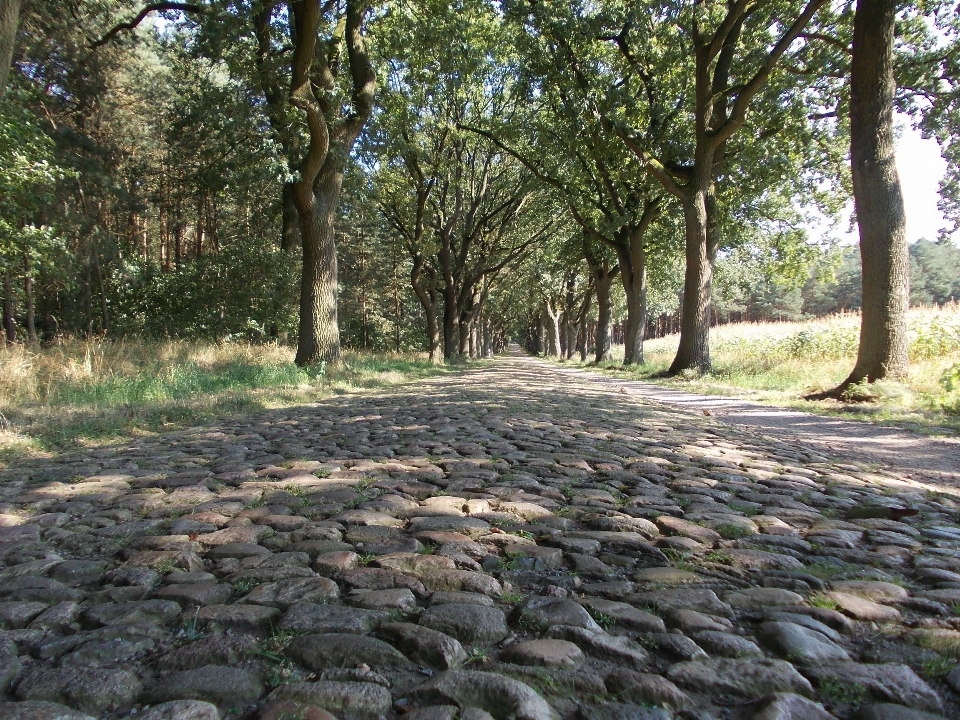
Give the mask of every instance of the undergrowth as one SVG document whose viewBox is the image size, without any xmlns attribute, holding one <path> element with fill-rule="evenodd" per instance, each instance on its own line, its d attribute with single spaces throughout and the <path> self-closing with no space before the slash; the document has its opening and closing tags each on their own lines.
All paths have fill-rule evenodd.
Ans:
<svg viewBox="0 0 960 720">
<path fill-rule="evenodd" d="M 27 454 L 109 442 L 122 437 L 194 425 L 221 415 L 292 406 L 339 394 L 380 387 L 444 372 L 444 368 L 413 354 L 379 354 L 345 352 L 341 364 L 300 368 L 292 363 L 293 349 L 271 344 L 133 340 L 126 341 L 68 340 L 50 347 L 18 345 L 0 350 L 0 462 Z"/>
</svg>

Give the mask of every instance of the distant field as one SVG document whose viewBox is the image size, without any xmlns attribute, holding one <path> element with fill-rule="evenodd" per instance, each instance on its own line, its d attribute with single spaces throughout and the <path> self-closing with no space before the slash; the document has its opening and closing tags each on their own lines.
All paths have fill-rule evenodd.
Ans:
<svg viewBox="0 0 960 720">
<path fill-rule="evenodd" d="M 747 323 L 721 326 L 711 329 L 711 355 L 714 369 L 709 375 L 689 375 L 655 382 L 696 392 L 732 395 L 824 413 L 858 417 L 881 423 L 910 427 L 928 432 L 954 434 L 960 429 L 960 305 L 952 304 L 940 307 L 921 307 L 910 310 L 911 360 L 910 376 L 905 384 L 881 383 L 875 388 L 855 388 L 850 398 L 869 402 L 803 401 L 803 395 L 837 386 L 852 370 L 858 346 L 860 314 L 849 313 L 803 322 L 775 323 Z M 622 346 L 614 349 L 615 361 L 601 366 L 605 372 L 647 378 L 666 369 L 674 358 L 679 338 L 678 334 L 645 342 L 645 366 L 624 370 L 618 368 L 624 352 Z"/>
<path fill-rule="evenodd" d="M 0 462 L 25 453 L 110 442 L 116 438 L 194 424 L 223 414 L 309 402 L 330 394 L 396 383 L 411 378 L 444 372 L 421 356 L 346 352 L 343 364 L 333 368 L 300 368 L 293 364 L 293 348 L 269 344 L 221 343 L 174 341 L 124 341 L 110 342 L 67 340 L 61 344 L 44 348 L 19 345 L 0 350 Z"/>
</svg>

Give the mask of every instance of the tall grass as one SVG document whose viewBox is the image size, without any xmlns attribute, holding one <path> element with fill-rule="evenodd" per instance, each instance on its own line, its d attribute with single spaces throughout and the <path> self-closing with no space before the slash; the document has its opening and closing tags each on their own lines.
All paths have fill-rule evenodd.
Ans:
<svg viewBox="0 0 960 720">
<path fill-rule="evenodd" d="M 106 441 L 123 435 L 197 423 L 224 413 L 293 405 L 334 393 L 392 384 L 443 371 L 419 355 L 345 353 L 344 362 L 336 367 L 299 368 L 292 363 L 293 350 L 284 346 L 180 341 L 92 341 L 69 340 L 52 347 L 15 346 L 0 350 L 0 457 Z"/>
<path fill-rule="evenodd" d="M 838 413 L 891 424 L 907 425 L 921 430 L 953 432 L 960 427 L 960 306 L 955 303 L 939 307 L 920 307 L 909 310 L 911 372 L 904 383 L 882 383 L 857 398 L 874 400 L 870 403 L 807 402 L 802 396 L 834 387 L 844 380 L 854 365 L 859 341 L 860 315 L 856 311 L 802 322 L 733 324 L 711 328 L 711 356 L 714 369 L 708 374 L 687 373 L 673 379 L 659 379 L 655 376 L 668 368 L 677 350 L 678 334 L 645 342 L 645 365 L 623 370 L 618 367 L 623 358 L 623 347 L 614 347 L 614 362 L 602 364 L 602 370 L 644 378 L 698 392 L 734 395 L 821 412 Z"/>
</svg>

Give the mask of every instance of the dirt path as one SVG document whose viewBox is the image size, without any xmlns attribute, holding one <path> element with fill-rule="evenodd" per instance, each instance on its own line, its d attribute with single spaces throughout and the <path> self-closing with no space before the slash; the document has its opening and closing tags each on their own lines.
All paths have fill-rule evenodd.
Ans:
<svg viewBox="0 0 960 720">
<path fill-rule="evenodd" d="M 542 360 L 527 357 L 530 362 L 548 366 L 561 373 L 585 378 L 618 390 L 622 388 L 630 395 L 671 407 L 708 414 L 729 425 L 750 429 L 768 436 L 859 462 L 883 467 L 933 486 L 943 485 L 960 490 L 960 440 L 948 438 L 934 438 L 906 430 L 886 428 L 868 423 L 821 416 L 790 409 L 761 404 L 737 398 L 689 393 L 639 381 L 625 380 L 575 368 L 559 368 Z"/>
<path fill-rule="evenodd" d="M 191 720 L 310 718 L 350 720 L 559 720 L 804 720 L 960 717 L 960 617 L 960 504 L 895 470 L 880 470 L 793 437 L 774 437 L 643 397 L 616 381 L 562 371 L 528 358 L 507 357 L 424 382 L 230 419 L 211 425 L 52 458 L 25 461 L 0 473 L 0 679 L 0 718 Z M 906 506 L 918 514 L 892 520 Z"/>
</svg>

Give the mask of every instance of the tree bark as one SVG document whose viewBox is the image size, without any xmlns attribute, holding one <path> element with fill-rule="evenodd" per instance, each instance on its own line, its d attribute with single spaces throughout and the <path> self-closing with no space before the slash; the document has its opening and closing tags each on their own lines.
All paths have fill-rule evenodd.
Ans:
<svg viewBox="0 0 960 720">
<path fill-rule="evenodd" d="M 658 213 L 658 201 L 648 201 L 638 226 L 625 228 L 626 241 L 618 244 L 617 251 L 620 258 L 621 278 L 627 301 L 627 319 L 624 331 L 625 354 L 623 365 L 643 364 L 643 345 L 645 333 L 647 308 L 647 280 L 645 234 Z"/>
<path fill-rule="evenodd" d="M 592 297 L 593 293 L 588 290 L 584 296 L 578 318 L 578 332 L 577 345 L 579 350 L 581 363 L 585 363 L 588 356 L 588 344 L 589 340 L 588 325 L 588 319 Z"/>
<path fill-rule="evenodd" d="M 547 352 L 550 356 L 560 357 L 560 311 L 554 309 L 549 299 L 544 301 L 544 309 L 550 319 L 550 325 L 547 336 L 548 345 Z"/>
<path fill-rule="evenodd" d="M 471 334 L 471 314 L 466 311 L 461 311 L 457 316 L 457 333 L 458 347 L 457 352 L 459 356 L 468 358 L 472 357 L 470 346 Z"/>
<path fill-rule="evenodd" d="M 291 33 L 294 43 L 291 65 L 290 103 L 305 113 L 310 138 L 306 153 L 299 163 L 299 179 L 295 182 L 293 194 L 300 226 L 303 263 L 301 282 L 298 346 L 295 361 L 299 366 L 339 361 L 341 353 L 337 309 L 338 274 L 334 226 L 346 160 L 371 112 L 376 79 L 362 35 L 362 27 L 367 6 L 352 0 L 346 2 L 343 37 L 346 46 L 353 89 L 352 110 L 332 125 L 328 125 L 327 115 L 335 113 L 325 93 L 318 99 L 313 90 L 315 82 L 325 92 L 335 88 L 337 66 L 333 69 L 327 63 L 327 47 L 318 53 L 318 31 L 322 15 L 329 8 L 311 0 L 287 0 L 292 22 Z"/>
<path fill-rule="evenodd" d="M 16 41 L 19 23 L 21 4 L 21 0 L 0 0 L 0 100 L 2 100 L 6 89 Z"/>
<path fill-rule="evenodd" d="M 576 338 L 576 323 L 575 310 L 576 300 L 575 287 L 576 273 L 571 273 L 566 280 L 566 289 L 564 301 L 563 324 L 563 344 L 564 358 L 568 360 L 572 358 L 575 352 Z"/>
<path fill-rule="evenodd" d="M 596 276 L 596 293 L 598 309 L 598 317 L 595 342 L 595 362 L 599 363 L 611 360 L 611 346 L 612 313 L 611 294 L 612 284 L 619 266 L 612 271 L 605 267 L 603 273 Z"/>
<path fill-rule="evenodd" d="M 459 352 L 459 335 L 458 331 L 456 293 L 455 287 L 445 284 L 443 294 L 444 301 L 443 320 L 443 331 L 444 353 L 445 359 L 450 359 L 456 357 Z"/>
<path fill-rule="evenodd" d="M 4 287 L 3 310 L 3 326 L 7 346 L 14 344 L 16 340 L 16 325 L 14 316 L 13 293 L 12 281 L 8 272 L 4 274 L 3 283 Z"/>
<path fill-rule="evenodd" d="M 677 353 L 668 371 L 673 374 L 689 369 L 709 372 L 711 365 L 709 346 L 710 312 L 713 266 L 717 247 L 708 241 L 707 193 L 711 180 L 709 176 L 701 179 L 700 187 L 683 201 L 685 228 L 685 250 L 686 262 L 681 319 L 680 339 Z"/>
<path fill-rule="evenodd" d="M 309 188 L 310 199 L 304 211 L 299 207 L 303 265 L 301 283 L 298 346 L 295 363 L 302 366 L 322 362 L 337 362 L 341 353 L 338 320 L 337 291 L 338 269 L 334 231 L 335 216 L 343 178 L 343 170 L 328 162 L 318 180 L 316 192 Z"/>
<path fill-rule="evenodd" d="M 287 182 L 283 184 L 282 197 L 282 216 L 281 249 L 285 251 L 292 251 L 301 245 L 300 228 L 297 209 L 294 197 L 294 183 Z"/>
<path fill-rule="evenodd" d="M 416 253 L 413 258 L 413 265 L 411 271 L 411 284 L 424 312 L 426 325 L 429 359 L 431 363 L 443 363 L 443 357 L 440 351 L 440 333 L 437 316 L 438 294 L 436 288 L 436 279 L 433 270 L 426 267 L 425 259 L 422 254 Z M 425 267 L 427 276 L 425 282 L 423 278 Z"/>
<path fill-rule="evenodd" d="M 905 232 L 905 216 L 900 182 L 895 162 L 895 145 L 893 129 L 893 104 L 895 88 L 893 65 L 894 31 L 897 3 L 892 0 L 858 0 L 854 22 L 850 109 L 851 161 L 854 197 L 860 236 L 863 300 L 859 350 L 855 367 L 843 385 L 883 379 L 904 379 L 908 370 L 907 311 L 909 307 L 909 258 Z"/>
<path fill-rule="evenodd" d="M 440 268 L 443 278 L 443 296 L 444 302 L 443 323 L 444 357 L 449 360 L 459 354 L 458 309 L 458 300 L 457 283 L 454 274 L 454 261 L 453 256 L 451 231 L 448 227 L 442 234 L 438 257 Z"/>
</svg>

